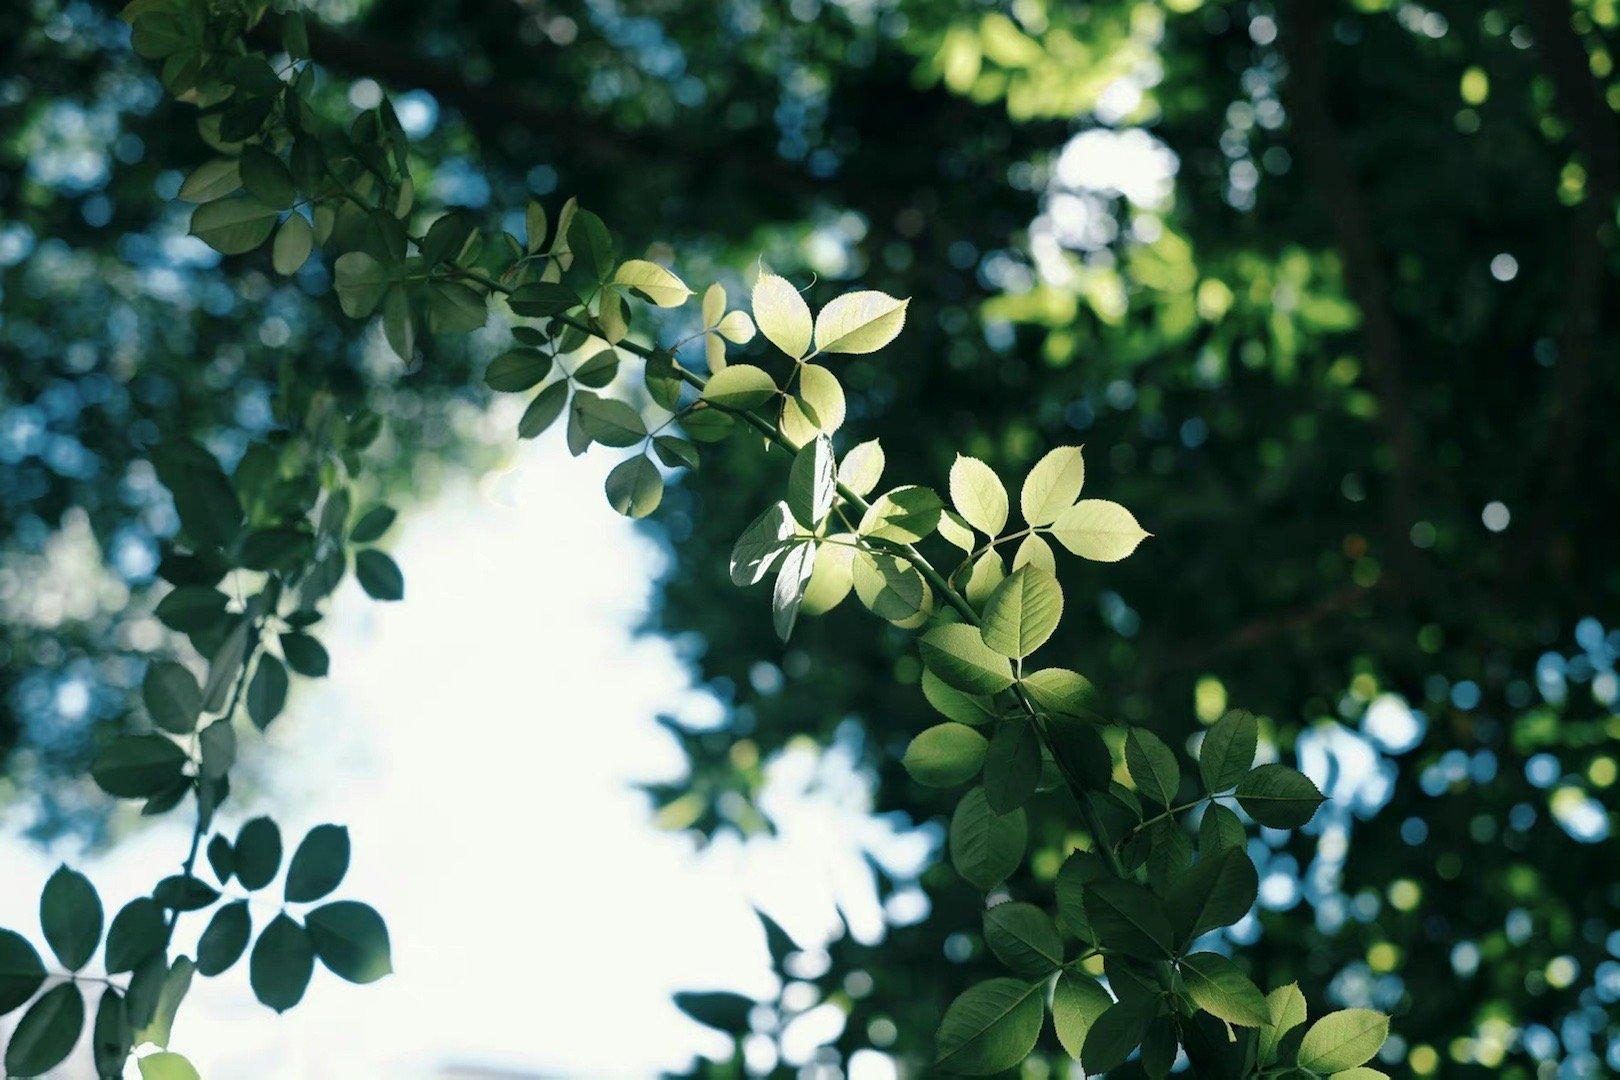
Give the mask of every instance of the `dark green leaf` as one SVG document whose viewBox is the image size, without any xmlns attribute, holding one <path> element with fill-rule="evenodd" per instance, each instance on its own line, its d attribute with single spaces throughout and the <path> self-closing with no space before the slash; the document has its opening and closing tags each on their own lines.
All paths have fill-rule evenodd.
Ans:
<svg viewBox="0 0 1620 1080">
<path fill-rule="evenodd" d="M 968 988 L 951 1003 L 941 1022 L 937 1038 L 936 1065 L 946 1071 L 966 1075 L 987 1075 L 1008 1069 L 1024 1060 L 1035 1047 L 1044 1017 L 1043 983 L 1026 983 L 1012 978 L 994 978 Z"/>
<path fill-rule="evenodd" d="M 404 581 L 402 572 L 390 556 L 376 549 L 366 549 L 357 553 L 355 563 L 356 575 L 364 591 L 374 599 L 381 601 L 397 601 L 404 598 Z"/>
<path fill-rule="evenodd" d="M 281 634 L 280 640 L 283 656 L 287 665 L 296 673 L 309 677 L 324 677 L 329 671 L 329 657 L 326 650 L 316 638 L 300 632 Z"/>
<path fill-rule="evenodd" d="M 1126 764 L 1137 790 L 1145 797 L 1167 807 L 1174 804 L 1180 783 L 1180 770 L 1173 751 L 1154 734 L 1140 727 L 1133 727 L 1127 737 L 1125 747 Z"/>
<path fill-rule="evenodd" d="M 206 848 L 206 857 L 218 881 L 223 885 L 228 883 L 235 874 L 235 853 L 230 841 L 220 834 L 216 834 L 210 840 Z"/>
<path fill-rule="evenodd" d="M 1228 1023 L 1257 1028 L 1268 1021 L 1268 1012 L 1265 997 L 1249 978 L 1228 958 L 1214 953 L 1203 952 L 1187 956 L 1181 962 L 1181 971 L 1189 996 L 1198 1007 Z"/>
<path fill-rule="evenodd" d="M 198 972 L 210 977 L 220 974 L 235 964 L 245 950 L 251 934 L 251 916 L 248 902 L 243 899 L 221 906 L 214 914 L 198 941 L 196 962 Z"/>
<path fill-rule="evenodd" d="M 992 651 L 985 645 L 976 628 L 962 623 L 938 625 L 923 636 L 919 644 L 924 665 L 946 684 L 959 691 L 972 695 L 990 695 L 1005 689 L 1013 683 L 1012 669 L 1008 659 Z"/>
<path fill-rule="evenodd" d="M 676 1006 L 698 1023 L 739 1037 L 748 1031 L 748 1016 L 757 1003 L 752 999 L 739 994 L 721 991 L 693 992 L 676 992 L 672 997 Z"/>
<path fill-rule="evenodd" d="M 322 898 L 338 887 L 347 871 L 350 859 L 350 840 L 347 828 L 338 825 L 324 824 L 311 829 L 296 849 L 290 862 L 285 885 L 285 899 L 289 902 L 310 902 Z"/>
<path fill-rule="evenodd" d="M 390 506 L 379 504 L 371 507 L 362 514 L 350 531 L 349 538 L 351 542 L 358 544 L 370 544 L 381 538 L 393 524 L 396 518 L 396 511 Z"/>
<path fill-rule="evenodd" d="M 568 384 L 565 380 L 555 382 L 542 389 L 529 404 L 520 418 L 518 428 L 519 438 L 534 438 L 550 427 L 561 413 L 568 401 Z"/>
<path fill-rule="evenodd" d="M 104 918 L 102 905 L 94 887 L 86 877 L 64 865 L 59 867 L 48 880 L 42 892 L 40 903 L 41 925 L 48 944 L 67 971 L 77 971 L 87 963 L 100 943 Z"/>
<path fill-rule="evenodd" d="M 208 906 L 218 899 L 219 892 L 204 882 L 190 875 L 172 875 L 161 880 L 154 889 L 153 898 L 164 908 L 179 911 L 194 911 Z"/>
<path fill-rule="evenodd" d="M 988 892 L 1007 878 L 1020 865 L 1027 840 L 1027 817 L 1022 808 L 1006 815 L 998 814 L 991 808 L 983 788 L 979 787 L 971 790 L 961 799 L 953 815 L 949 831 L 949 844 L 952 862 L 960 875 L 983 892 Z"/>
<path fill-rule="evenodd" d="M 56 986 L 37 1000 L 22 1017 L 13 1032 L 5 1054 L 5 1069 L 8 1076 L 35 1077 L 53 1068 L 65 1059 L 79 1039 L 85 1020 L 85 1005 L 81 991 L 75 983 L 68 982 Z"/>
<path fill-rule="evenodd" d="M 250 983 L 258 1000 L 279 1013 L 294 1007 L 302 998 L 313 972 L 314 953 L 310 935 L 302 926 L 284 914 L 278 914 L 260 935 L 252 950 L 249 971 Z"/>
<path fill-rule="evenodd" d="M 1199 768 L 1207 791 L 1213 794 L 1231 789 L 1249 772 L 1257 749 L 1258 731 L 1256 719 L 1248 712 L 1236 711 L 1228 714 L 1211 727 L 1205 736 L 1199 750 Z"/>
<path fill-rule="evenodd" d="M 109 986 L 103 991 L 92 1027 L 92 1055 L 99 1077 L 120 1078 L 132 1048 L 134 1034 L 123 995 Z"/>
<path fill-rule="evenodd" d="M 249 717 L 260 730 L 265 729 L 281 712 L 285 705 L 289 686 L 289 681 L 285 666 L 276 657 L 261 653 L 253 676 L 246 690 L 246 704 Z"/>
<path fill-rule="evenodd" d="M 605 490 L 609 504 L 617 513 L 632 518 L 640 518 L 651 514 L 661 502 L 664 490 L 663 480 L 656 467 L 644 456 L 639 455 L 627 459 L 611 470 L 606 479 Z"/>
<path fill-rule="evenodd" d="M 1192 868 L 1179 876 L 1169 894 L 1167 903 L 1179 940 L 1185 945 L 1211 929 L 1232 925 L 1247 914 L 1257 897 L 1258 875 L 1252 862 L 1241 847 L 1225 847 L 1213 853 L 1205 853 Z"/>
<path fill-rule="evenodd" d="M 1114 1002 L 1096 979 L 1081 972 L 1066 969 L 1059 977 L 1055 985 L 1051 1006 L 1055 1031 L 1060 1042 L 1072 1059 L 1079 1060 L 1089 1031 L 1096 1021 Z"/>
<path fill-rule="evenodd" d="M 1236 793 L 1239 803 L 1247 813 L 1262 825 L 1280 829 L 1298 828 L 1309 822 L 1325 798 L 1310 779 L 1288 766 L 1276 763 L 1263 765 L 1253 770 L 1238 783 Z"/>
<path fill-rule="evenodd" d="M 225 198 L 198 206 L 191 217 L 190 232 L 221 254 L 230 255 L 242 254 L 257 248 L 270 236 L 280 217 L 279 209 L 246 195 Z"/>
<path fill-rule="evenodd" d="M 282 846 L 280 832 L 274 821 L 266 817 L 258 817 L 243 824 L 234 844 L 236 875 L 243 887 L 251 891 L 265 887 L 274 879 L 279 869 L 282 855 Z"/>
<path fill-rule="evenodd" d="M 251 196 L 267 206 L 285 210 L 293 204 L 296 193 L 290 172 L 283 162 L 261 146 L 250 145 L 243 148 L 239 164 L 242 185 Z"/>
<path fill-rule="evenodd" d="M 1083 901 L 1086 914 L 1098 941 L 1129 955 L 1154 960 L 1172 955 L 1173 932 L 1161 901 L 1150 891 L 1136 884 L 1115 878 L 1104 878 L 1093 882 L 1084 890 Z"/>
<path fill-rule="evenodd" d="M 495 357 L 486 368 L 484 379 L 486 385 L 499 392 L 521 392 L 536 386 L 546 378 L 552 368 L 552 358 L 536 349 L 519 347 L 509 350 Z"/>
<path fill-rule="evenodd" d="M 984 936 L 989 947 L 999 960 L 1016 974 L 1029 978 L 1043 978 L 1063 963 L 1063 946 L 1056 927 L 1049 916 L 1031 903 L 1009 902 L 991 908 L 984 914 Z"/>
<path fill-rule="evenodd" d="M 196 679 L 186 667 L 170 660 L 153 663 L 148 669 L 142 683 L 142 697 L 148 711 L 156 725 L 175 734 L 187 734 L 193 730 L 202 705 L 202 693 Z"/>
<path fill-rule="evenodd" d="M 0 929 L 0 1016 L 8 1013 L 29 1000 L 45 979 L 45 967 L 32 944 L 20 935 L 10 930 Z"/>
<path fill-rule="evenodd" d="M 114 974 L 130 971 L 166 946 L 168 939 L 168 930 L 161 907 L 151 899 L 142 897 L 131 901 L 118 912 L 108 928 L 105 950 L 105 964 L 108 972 Z"/>
<path fill-rule="evenodd" d="M 1035 790 L 1041 767 L 1040 742 L 1033 725 L 1023 719 L 1002 723 L 996 728 L 984 760 L 984 788 L 991 807 L 998 813 L 1008 813 L 1024 805 Z"/>
<path fill-rule="evenodd" d="M 373 982 L 392 972 L 389 936 L 384 921 L 374 909 L 365 904 L 353 901 L 340 901 L 324 905 L 309 912 L 306 921 L 315 952 L 327 968 L 345 980 L 361 984 Z"/>
<path fill-rule="evenodd" d="M 1125 999 L 1116 1002 L 1095 1019 L 1085 1038 L 1081 1058 L 1084 1069 L 1090 1074 L 1102 1074 L 1119 1067 L 1142 1042 L 1158 1008 L 1151 1000 Z"/>
</svg>

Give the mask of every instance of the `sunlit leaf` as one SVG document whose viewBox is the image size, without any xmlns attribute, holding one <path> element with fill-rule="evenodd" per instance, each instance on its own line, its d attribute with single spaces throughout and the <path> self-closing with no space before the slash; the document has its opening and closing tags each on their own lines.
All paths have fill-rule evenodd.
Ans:
<svg viewBox="0 0 1620 1080">
<path fill-rule="evenodd" d="M 1083 500 L 1061 513 L 1052 526 L 1052 535 L 1072 554 L 1098 561 L 1119 561 L 1130 555 L 1149 534 L 1142 529 L 1130 511 L 1116 503 L 1105 500 Z"/>
<path fill-rule="evenodd" d="M 763 335 L 792 359 L 801 359 L 810 348 L 813 325 L 810 311 L 803 298 L 786 279 L 765 270 L 759 274 L 752 291 L 752 305 L 754 321 Z"/>
<path fill-rule="evenodd" d="M 900 300 L 878 291 L 867 290 L 845 294 L 828 303 L 816 317 L 814 331 L 817 351 L 827 353 L 864 354 L 877 351 L 892 341 L 902 330 L 909 300 Z"/>
</svg>

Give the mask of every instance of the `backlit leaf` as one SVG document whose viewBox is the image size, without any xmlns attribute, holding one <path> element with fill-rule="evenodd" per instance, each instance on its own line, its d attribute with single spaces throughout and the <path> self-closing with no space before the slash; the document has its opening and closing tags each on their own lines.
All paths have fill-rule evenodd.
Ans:
<svg viewBox="0 0 1620 1080">
<path fill-rule="evenodd" d="M 817 316 L 815 322 L 815 344 L 818 351 L 829 353 L 862 354 L 875 352 L 891 342 L 902 330 L 909 300 L 900 300 L 878 291 L 866 290 L 843 295 L 828 303 Z"/>
<path fill-rule="evenodd" d="M 800 360 L 808 351 L 811 343 L 813 326 L 810 310 L 802 297 L 785 278 L 762 270 L 752 290 L 752 305 L 754 321 L 763 335 L 791 358 Z"/>
<path fill-rule="evenodd" d="M 950 470 L 949 485 L 952 502 L 959 514 L 974 528 L 990 537 L 998 536 L 1005 525 L 1008 515 L 1008 496 L 1000 480 L 989 466 L 978 459 L 958 454 Z"/>
<path fill-rule="evenodd" d="M 1052 526 L 1052 535 L 1072 554 L 1096 561 L 1119 561 L 1130 555 L 1149 534 L 1141 528 L 1130 511 L 1116 503 L 1105 500 L 1083 500 L 1061 513 Z"/>
<path fill-rule="evenodd" d="M 1048 526 L 1077 501 L 1084 482 L 1084 465 L 1080 447 L 1065 446 L 1054 449 L 1041 458 L 1026 476 L 1020 492 L 1020 507 L 1023 518 L 1031 526 Z"/>
</svg>

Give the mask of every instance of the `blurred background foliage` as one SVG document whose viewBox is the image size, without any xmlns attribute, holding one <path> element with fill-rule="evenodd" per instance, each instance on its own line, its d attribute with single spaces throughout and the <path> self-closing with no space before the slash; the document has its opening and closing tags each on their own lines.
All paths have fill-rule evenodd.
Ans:
<svg viewBox="0 0 1620 1080">
<path fill-rule="evenodd" d="M 1261 906 L 1234 930 L 1262 987 L 1298 978 L 1311 1000 L 1392 1010 L 1394 1075 L 1582 1078 L 1620 1071 L 1620 891 L 1611 832 L 1620 764 L 1620 625 L 1617 238 L 1620 13 L 1614 0 L 940 2 L 933 0 L 325 0 L 308 6 L 326 93 L 365 107 L 387 86 L 417 146 L 417 190 L 513 222 L 530 197 L 580 196 L 638 250 L 679 256 L 686 280 L 744 283 L 758 254 L 825 300 L 850 280 L 913 299 L 911 325 L 883 360 L 850 365 L 851 438 L 882 434 L 893 478 L 940 484 L 955 446 L 1016 477 L 1053 444 L 1086 444 L 1090 491 L 1132 506 L 1156 537 L 1134 560 L 1105 569 L 1066 562 L 1066 664 L 1092 676 L 1124 715 L 1181 741 L 1234 707 L 1256 712 L 1275 755 L 1298 760 L 1334 799 L 1305 836 L 1257 841 Z M 117 829 L 82 775 L 97 732 L 120 724 L 159 628 L 150 617 L 157 544 L 177 523 L 146 457 L 159 432 L 188 431 L 228 458 L 267 426 L 278 365 L 286 361 L 386 414 L 389 497 L 407 502 L 502 453 L 475 376 L 487 350 L 436 343 L 409 369 L 343 319 L 319 259 L 288 281 L 271 275 L 266 253 L 224 260 L 186 236 L 178 184 L 204 154 L 190 111 L 165 99 L 109 2 L 17 0 L 0 13 L 0 793 L 40 836 Z M 777 465 L 740 446 L 715 463 L 731 483 L 689 482 L 649 528 L 668 539 L 670 564 L 649 628 L 678 640 L 695 676 L 730 706 L 718 730 L 675 730 L 691 762 L 686 780 L 649 790 L 659 823 L 698 834 L 770 832 L 769 764 L 790 747 L 856 761 L 875 812 L 941 832 L 949 797 L 914 785 L 897 761 L 927 719 L 905 637 L 844 608 L 772 652 L 766 606 L 729 588 L 719 557 L 762 503 Z M 829 1002 L 846 1017 L 811 1062 L 828 1070 L 868 1047 L 921 1063 L 943 1005 L 990 968 L 977 932 L 980 897 L 942 865 L 912 881 L 871 860 L 890 926 L 785 958 L 788 983 L 778 1005 L 756 1011 L 747 1061 L 777 1069 L 774 1028 Z M 1040 899 L 1071 840 L 1054 811 L 1018 895 Z"/>
</svg>

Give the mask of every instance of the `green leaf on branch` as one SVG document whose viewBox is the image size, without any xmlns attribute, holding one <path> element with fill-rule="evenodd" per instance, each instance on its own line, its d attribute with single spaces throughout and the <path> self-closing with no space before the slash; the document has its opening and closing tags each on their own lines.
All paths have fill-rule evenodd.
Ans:
<svg viewBox="0 0 1620 1080">
<path fill-rule="evenodd" d="M 268 817 L 257 817 L 243 824 L 233 845 L 236 877 L 244 888 L 252 891 L 265 887 L 274 879 L 280 867 L 282 855 L 282 844 L 279 827 Z"/>
<path fill-rule="evenodd" d="M 292 177 L 286 165 L 272 153 L 258 145 L 250 145 L 243 148 L 239 163 L 241 183 L 251 197 L 270 207 L 283 211 L 292 205 L 296 192 Z"/>
<path fill-rule="evenodd" d="M 910 742 L 903 759 L 903 765 L 914 780 L 926 786 L 944 788 L 959 786 L 973 779 L 982 767 L 989 742 L 978 732 L 962 723 L 950 722 L 930 727 L 919 734 Z"/>
<path fill-rule="evenodd" d="M 280 643 L 285 664 L 296 673 L 309 677 L 324 677 L 329 671 L 330 662 L 327 650 L 315 637 L 301 632 L 291 632 L 280 635 Z"/>
<path fill-rule="evenodd" d="M 508 350 L 494 358 L 486 368 L 484 379 L 486 385 L 499 392 L 520 392 L 528 390 L 542 382 L 550 373 L 552 366 L 552 357 L 536 349 L 520 347 Z"/>
<path fill-rule="evenodd" d="M 951 623 L 937 626 L 922 636 L 919 645 L 924 665 L 947 685 L 964 693 L 975 695 L 991 695 L 1006 689 L 1014 682 L 1010 660 L 987 647 L 977 629 L 967 624 Z"/>
<path fill-rule="evenodd" d="M 879 441 L 874 439 L 857 445 L 847 452 L 838 469 L 837 481 L 861 497 L 869 495 L 876 487 L 881 478 L 885 465 L 885 454 Z"/>
<path fill-rule="evenodd" d="M 805 364 L 800 367 L 797 390 L 782 403 L 780 422 L 781 432 L 789 442 L 802 447 L 817 436 L 835 433 L 845 420 L 847 405 L 842 385 L 830 370 L 814 364 Z"/>
<path fill-rule="evenodd" d="M 1167 897 L 1167 904 L 1180 941 L 1186 945 L 1209 930 L 1231 925 L 1244 917 L 1252 907 L 1257 897 L 1258 875 L 1253 863 L 1239 845 L 1204 855 L 1175 881 Z"/>
<path fill-rule="evenodd" d="M 372 982 L 392 973 L 390 940 L 385 923 L 379 914 L 366 904 L 353 901 L 338 901 L 312 910 L 306 917 L 309 937 L 313 944 L 315 953 L 330 971 L 349 982 L 363 984 Z"/>
<path fill-rule="evenodd" d="M 1024 805 L 1034 793 L 1041 771 L 1040 741 L 1033 725 L 1025 719 L 1003 722 L 996 730 L 990 742 L 984 764 L 984 790 L 992 808 L 999 813 L 1008 813 Z"/>
<path fill-rule="evenodd" d="M 1084 467 L 1081 449 L 1072 445 L 1054 449 L 1040 459 L 1027 475 L 1020 491 L 1020 509 L 1026 523 L 1033 527 L 1050 525 L 1078 500 L 1084 481 Z"/>
<path fill-rule="evenodd" d="M 661 502 L 664 490 L 664 482 L 657 468 L 644 455 L 637 455 L 622 462 L 609 472 L 605 484 L 606 496 L 611 507 L 621 515 L 634 519 L 645 517 L 653 512 Z"/>
<path fill-rule="evenodd" d="M 901 544 L 910 544 L 921 540 L 933 532 L 939 521 L 943 505 L 937 494 L 929 488 L 911 485 L 893 489 L 876 500 L 864 515 L 859 528 L 860 535 Z"/>
<path fill-rule="evenodd" d="M 351 251 L 341 255 L 334 261 L 334 285 L 342 311 L 352 318 L 365 318 L 373 312 L 395 280 L 395 272 L 365 252 Z"/>
<path fill-rule="evenodd" d="M 1020 865 L 1027 840 L 1028 825 L 1025 811 L 1020 809 L 1007 814 L 998 814 L 991 807 L 983 788 L 973 788 L 961 799 L 953 815 L 949 830 L 949 845 L 952 862 L 960 875 L 983 892 L 988 892 L 1007 878 Z"/>
<path fill-rule="evenodd" d="M 1259 1027 L 1268 1020 L 1266 1001 L 1260 990 L 1229 958 L 1213 953 L 1204 952 L 1190 955 L 1182 959 L 1180 968 L 1189 996 L 1198 1007 L 1228 1023 L 1248 1027 Z"/>
<path fill-rule="evenodd" d="M 1141 528 L 1130 511 L 1116 503 L 1105 500 L 1082 500 L 1061 513 L 1052 526 L 1052 535 L 1073 554 L 1096 561 L 1119 561 L 1130 555 L 1149 534 Z"/>
<path fill-rule="evenodd" d="M 705 386 L 702 395 L 704 399 L 724 408 L 738 410 L 754 409 L 774 397 L 778 391 L 775 383 L 767 372 L 755 366 L 738 364 L 729 366 L 711 376 Z"/>
<path fill-rule="evenodd" d="M 1061 1044 L 1072 1059 L 1080 1061 L 1085 1041 L 1091 1028 L 1099 1017 L 1113 1004 L 1113 1000 L 1095 978 L 1077 971 L 1065 970 L 1059 977 L 1054 988 L 1051 1005 L 1054 1028 Z"/>
<path fill-rule="evenodd" d="M 519 438 L 534 438 L 549 428 L 561 414 L 568 401 L 568 385 L 566 381 L 557 381 L 543 388 L 529 404 L 520 418 L 518 426 Z"/>
<path fill-rule="evenodd" d="M 11 930 L 0 929 L 0 1015 L 5 1015 L 28 1001 L 43 983 L 46 973 L 38 953 L 26 939 Z"/>
<path fill-rule="evenodd" d="M 236 196 L 202 204 L 194 211 L 191 219 L 190 232 L 221 254 L 236 255 L 252 251 L 268 239 L 280 217 L 279 209 L 247 196 Z"/>
<path fill-rule="evenodd" d="M 877 351 L 895 339 L 903 328 L 909 300 L 901 300 L 875 290 L 862 290 L 837 297 L 823 308 L 815 319 L 814 337 L 817 350 L 824 353 L 867 354 Z"/>
<path fill-rule="evenodd" d="M 295 273 L 305 264 L 314 247 L 314 233 L 309 220 L 299 213 L 295 212 L 288 215 L 277 230 L 272 247 L 272 266 L 275 271 L 285 277 Z"/>
<path fill-rule="evenodd" d="M 904 628 L 914 628 L 925 622 L 932 610 L 932 591 L 916 567 L 906 559 L 883 552 L 873 552 L 863 548 L 855 552 L 852 568 L 853 585 L 862 603 L 879 617 Z"/>
<path fill-rule="evenodd" d="M 1064 668 L 1046 668 L 1027 674 L 1020 680 L 1020 684 L 1038 710 L 1042 713 L 1101 723 L 1104 719 L 1100 710 L 1100 696 L 1091 682 L 1080 674 Z"/>
<path fill-rule="evenodd" d="M 1325 798 L 1311 780 L 1293 768 L 1281 764 L 1273 763 L 1260 766 L 1247 774 L 1236 786 L 1236 795 L 1239 803 L 1248 814 L 1263 826 L 1281 829 L 1296 829 L 1309 822 Z"/>
<path fill-rule="evenodd" d="M 224 905 L 215 912 L 198 941 L 196 963 L 198 971 L 205 976 L 211 977 L 221 974 L 235 964 L 245 951 L 251 935 L 252 923 L 249 905 L 246 900 L 239 900 Z"/>
<path fill-rule="evenodd" d="M 232 194 L 242 186 L 241 177 L 237 160 L 233 158 L 216 158 L 201 164 L 189 174 L 179 189 L 178 196 L 182 200 L 198 204 L 212 202 Z"/>
<path fill-rule="evenodd" d="M 950 470 L 949 485 L 951 500 L 957 511 L 972 527 L 992 538 L 999 535 L 1007 520 L 1009 504 L 1007 492 L 999 479 L 990 467 L 978 459 L 958 454 Z"/>
<path fill-rule="evenodd" d="M 1160 739 L 1151 732 L 1139 727 L 1132 727 L 1125 742 L 1126 765 L 1137 790 L 1146 797 L 1166 807 L 1173 805 L 1180 785 L 1180 770 L 1173 751 Z"/>
<path fill-rule="evenodd" d="M 1008 1069 L 1023 1061 L 1032 1051 L 1039 1036 L 1044 1017 L 1044 984 L 1002 977 L 991 979 L 969 988 L 952 1002 L 942 1019 L 937 1038 L 936 1066 L 950 1072 L 965 1075 L 988 1075 Z"/>
<path fill-rule="evenodd" d="M 109 794 L 121 798 L 147 798 L 165 790 L 182 778 L 182 768 L 188 761 L 186 753 L 172 741 L 158 734 L 120 736 L 104 747 L 92 762 L 91 775 L 98 785 Z"/>
<path fill-rule="evenodd" d="M 142 699 L 155 724 L 165 730 L 175 734 L 188 734 L 194 729 L 202 704 L 202 693 L 196 679 L 184 665 L 169 660 L 152 663 L 148 669 L 142 683 Z"/>
<path fill-rule="evenodd" d="M 633 259 L 620 265 L 614 275 L 613 283 L 641 294 L 655 305 L 666 308 L 681 306 L 693 293 L 674 273 L 659 265 L 645 260 Z"/>
<path fill-rule="evenodd" d="M 1315 1073 L 1327 1074 L 1355 1068 L 1370 1060 L 1383 1045 L 1388 1036 L 1389 1019 L 1383 1014 L 1369 1009 L 1355 1008 L 1330 1013 L 1318 1020 L 1307 1030 L 1300 1045 L 1297 1060 L 1300 1067 Z"/>
<path fill-rule="evenodd" d="M 1092 1024 L 1086 1036 L 1081 1055 L 1082 1066 L 1088 1074 L 1104 1074 L 1122 1065 L 1133 1051 L 1142 1043 L 1157 1012 L 1157 1005 L 1150 999 L 1124 998 L 1109 1006 Z"/>
<path fill-rule="evenodd" d="M 249 973 L 251 986 L 259 1001 L 279 1013 L 287 1011 L 302 999 L 313 972 L 314 952 L 309 932 L 285 914 L 278 914 L 268 925 L 255 943 L 250 958 Z"/>
<path fill-rule="evenodd" d="M 114 917 L 107 931 L 104 957 L 106 970 L 112 975 L 133 970 L 150 957 L 164 948 L 168 940 L 168 930 L 161 907 L 151 899 L 143 897 L 128 902 Z"/>
<path fill-rule="evenodd" d="M 1207 792 L 1214 794 L 1231 789 L 1248 773 L 1253 763 L 1258 741 L 1258 725 L 1254 717 L 1247 712 L 1233 711 L 1217 721 L 1205 735 L 1199 750 L 1199 767 Z"/>
<path fill-rule="evenodd" d="M 1297 983 L 1291 983 L 1271 991 L 1266 998 L 1268 1016 L 1266 1021 L 1261 1027 L 1258 1040 L 1258 1056 L 1260 1064 L 1268 1064 L 1276 1059 L 1278 1048 L 1284 1036 L 1307 1020 L 1307 1007 L 1305 998 Z"/>
<path fill-rule="evenodd" d="M 1032 567 L 1024 567 L 1005 579 L 985 601 L 981 633 L 983 642 L 997 653 L 1013 659 L 1022 659 L 1035 651 L 1049 639 L 1059 624 L 1063 609 L 1062 592 L 1055 578 L 1045 571 Z"/>
<path fill-rule="evenodd" d="M 751 586 L 763 580 L 788 547 L 789 540 L 795 532 L 790 509 L 785 501 L 779 501 L 760 514 L 745 530 L 734 545 L 730 557 L 730 576 L 733 583 L 741 587 Z"/>
<path fill-rule="evenodd" d="M 246 690 L 246 706 L 250 719 L 260 730 L 264 730 L 284 709 L 290 682 L 285 667 L 276 657 L 260 654 L 254 674 Z"/>
<path fill-rule="evenodd" d="M 141 1057 L 138 1062 L 142 1080 L 200 1080 L 200 1076 L 195 1067 L 182 1055 L 169 1051 L 162 1051 Z"/>
<path fill-rule="evenodd" d="M 754 322 L 767 340 L 795 360 L 801 359 L 810 348 L 813 326 L 810 310 L 802 297 L 785 278 L 762 270 L 753 287 L 751 301 Z"/>
<path fill-rule="evenodd" d="M 773 592 L 773 626 L 780 640 L 789 640 L 797 619 L 799 609 L 816 561 L 817 544 L 805 541 L 792 546 L 782 558 Z"/>
<path fill-rule="evenodd" d="M 787 500 L 790 510 L 801 525 L 808 529 L 816 529 L 830 511 L 834 499 L 836 482 L 833 453 L 830 442 L 824 435 L 809 442 L 796 454 L 790 470 Z"/>
<path fill-rule="evenodd" d="M 357 553 L 355 561 L 356 576 L 363 589 L 371 598 L 381 601 L 398 601 L 403 599 L 405 585 L 403 575 L 396 562 L 387 554 L 376 549 L 366 549 Z"/>
<path fill-rule="evenodd" d="M 1014 973 L 1029 978 L 1043 978 L 1063 964 L 1063 946 L 1056 927 L 1050 917 L 1033 904 L 1021 902 L 1009 902 L 997 905 L 987 910 L 984 916 L 984 935 L 991 952 Z"/>
<path fill-rule="evenodd" d="M 323 824 L 312 828 L 297 847 L 289 864 L 284 893 L 286 901 L 296 903 L 311 902 L 322 898 L 338 887 L 347 872 L 350 859 L 350 840 L 347 828 L 331 824 Z"/>
<path fill-rule="evenodd" d="M 1156 895 L 1139 885 L 1116 878 L 1105 878 L 1090 883 L 1083 893 L 1084 909 L 1097 940 L 1128 955 L 1146 960 L 1158 960 L 1172 955 L 1174 934 L 1163 904 Z"/>
<path fill-rule="evenodd" d="M 67 982 L 55 987 L 39 998 L 24 1014 L 13 1031 L 5 1053 L 5 1070 L 8 1076 L 36 1077 L 52 1069 L 65 1060 L 78 1041 L 85 1021 L 85 1005 L 81 991 L 75 983 Z"/>
</svg>

